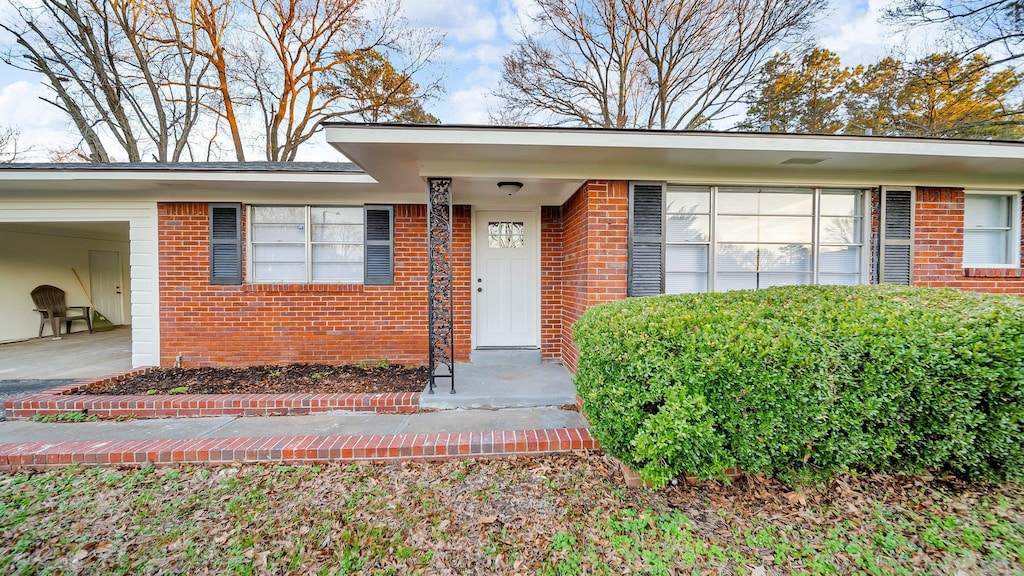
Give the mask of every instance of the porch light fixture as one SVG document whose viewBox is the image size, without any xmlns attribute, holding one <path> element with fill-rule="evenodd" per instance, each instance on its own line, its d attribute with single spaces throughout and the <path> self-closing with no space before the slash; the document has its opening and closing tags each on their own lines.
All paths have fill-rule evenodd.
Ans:
<svg viewBox="0 0 1024 576">
<path fill-rule="evenodd" d="M 507 181 L 498 182 L 497 187 L 504 193 L 509 196 L 511 196 L 519 192 L 523 188 L 523 183 L 519 182 Z"/>
</svg>

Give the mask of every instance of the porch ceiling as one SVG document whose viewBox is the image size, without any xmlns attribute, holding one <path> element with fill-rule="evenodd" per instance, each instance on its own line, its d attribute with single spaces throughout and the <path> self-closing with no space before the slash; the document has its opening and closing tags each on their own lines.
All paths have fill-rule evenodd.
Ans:
<svg viewBox="0 0 1024 576">
<path fill-rule="evenodd" d="M 540 199 L 542 204 L 560 204 L 586 179 L 656 180 L 711 183 L 772 183 L 840 185 L 923 185 L 997 189 L 1021 189 L 1024 185 L 1024 145 L 1020 143 L 883 137 L 794 135 L 751 133 L 672 132 L 557 128 L 516 128 L 465 126 L 406 126 L 371 124 L 328 124 L 327 141 L 389 189 L 407 189 L 422 186 L 422 177 L 453 177 L 457 202 L 501 198 L 495 184 L 504 179 L 524 182 L 521 200 Z"/>
</svg>

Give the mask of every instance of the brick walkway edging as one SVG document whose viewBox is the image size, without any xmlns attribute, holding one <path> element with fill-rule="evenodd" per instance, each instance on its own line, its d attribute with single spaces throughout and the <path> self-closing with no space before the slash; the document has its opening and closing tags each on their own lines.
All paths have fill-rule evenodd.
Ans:
<svg viewBox="0 0 1024 576">
<path fill-rule="evenodd" d="M 89 386 L 119 381 L 150 371 L 154 368 L 141 368 L 102 377 L 84 380 L 28 396 L 4 402 L 7 420 L 25 420 L 37 415 L 50 415 L 69 412 L 80 412 L 105 418 L 129 417 L 138 418 L 162 418 L 238 416 L 307 415 L 344 411 L 383 413 L 410 413 L 418 411 L 420 393 L 356 394 L 220 394 L 202 395 L 196 394 L 166 395 L 102 396 L 74 395 L 73 392 Z"/>
<path fill-rule="evenodd" d="M 284 463 L 319 463 L 333 461 L 378 461 L 433 460 L 469 457 L 473 458 L 593 450 L 600 449 L 586 428 L 420 434 L 322 436 L 287 436 L 256 438 L 218 438 L 163 440 L 39 442 L 0 444 L 0 471 L 53 468 L 74 465 L 97 466 L 109 465 L 126 466 L 279 462 Z"/>
</svg>

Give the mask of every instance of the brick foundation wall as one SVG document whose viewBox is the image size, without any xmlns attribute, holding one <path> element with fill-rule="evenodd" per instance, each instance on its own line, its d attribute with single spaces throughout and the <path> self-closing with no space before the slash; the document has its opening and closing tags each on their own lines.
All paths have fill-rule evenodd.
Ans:
<svg viewBox="0 0 1024 576">
<path fill-rule="evenodd" d="M 425 205 L 395 205 L 395 284 L 391 286 L 274 284 L 223 286 L 209 284 L 209 222 L 207 203 L 162 203 L 158 205 L 160 269 L 161 365 L 171 365 L 180 353 L 185 366 L 276 364 L 293 362 L 348 363 L 386 359 L 393 363 L 420 365 L 427 363 L 427 258 Z M 468 206 L 455 206 L 453 215 L 454 301 L 456 359 L 465 362 L 470 353 L 471 214 Z"/>
<path fill-rule="evenodd" d="M 1021 268 L 1007 269 L 965 268 L 963 264 L 964 229 L 964 190 L 956 188 L 937 188 L 919 187 L 916 194 L 915 209 L 913 284 L 918 286 L 949 287 L 984 292 L 1024 294 L 1024 280 L 1021 276 Z"/>
<path fill-rule="evenodd" d="M 600 303 L 625 298 L 627 294 L 628 183 L 623 181 L 588 181 L 561 207 L 562 221 L 562 295 L 560 353 L 563 363 L 573 372 L 578 364 L 578 352 L 572 339 L 571 326 L 587 308 Z"/>
</svg>

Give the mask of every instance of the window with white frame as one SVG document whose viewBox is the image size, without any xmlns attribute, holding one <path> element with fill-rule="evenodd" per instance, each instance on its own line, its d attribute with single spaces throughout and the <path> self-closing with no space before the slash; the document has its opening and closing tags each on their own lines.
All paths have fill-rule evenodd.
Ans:
<svg viewBox="0 0 1024 576">
<path fill-rule="evenodd" d="M 978 193 L 966 193 L 965 197 L 964 214 L 964 241 L 963 262 L 965 266 L 976 266 L 1017 267 L 1020 261 L 1020 194 Z"/>
<path fill-rule="evenodd" d="M 864 194 L 862 190 L 807 188 L 684 186 L 668 185 L 665 196 L 665 293 L 676 293 L 752 289 L 783 285 L 822 284 L 858 284 L 864 282 Z"/>
<path fill-rule="evenodd" d="M 253 206 L 251 216 L 251 281 L 259 283 L 361 283 L 364 277 L 364 209 L 360 207 L 314 206 Z"/>
</svg>

